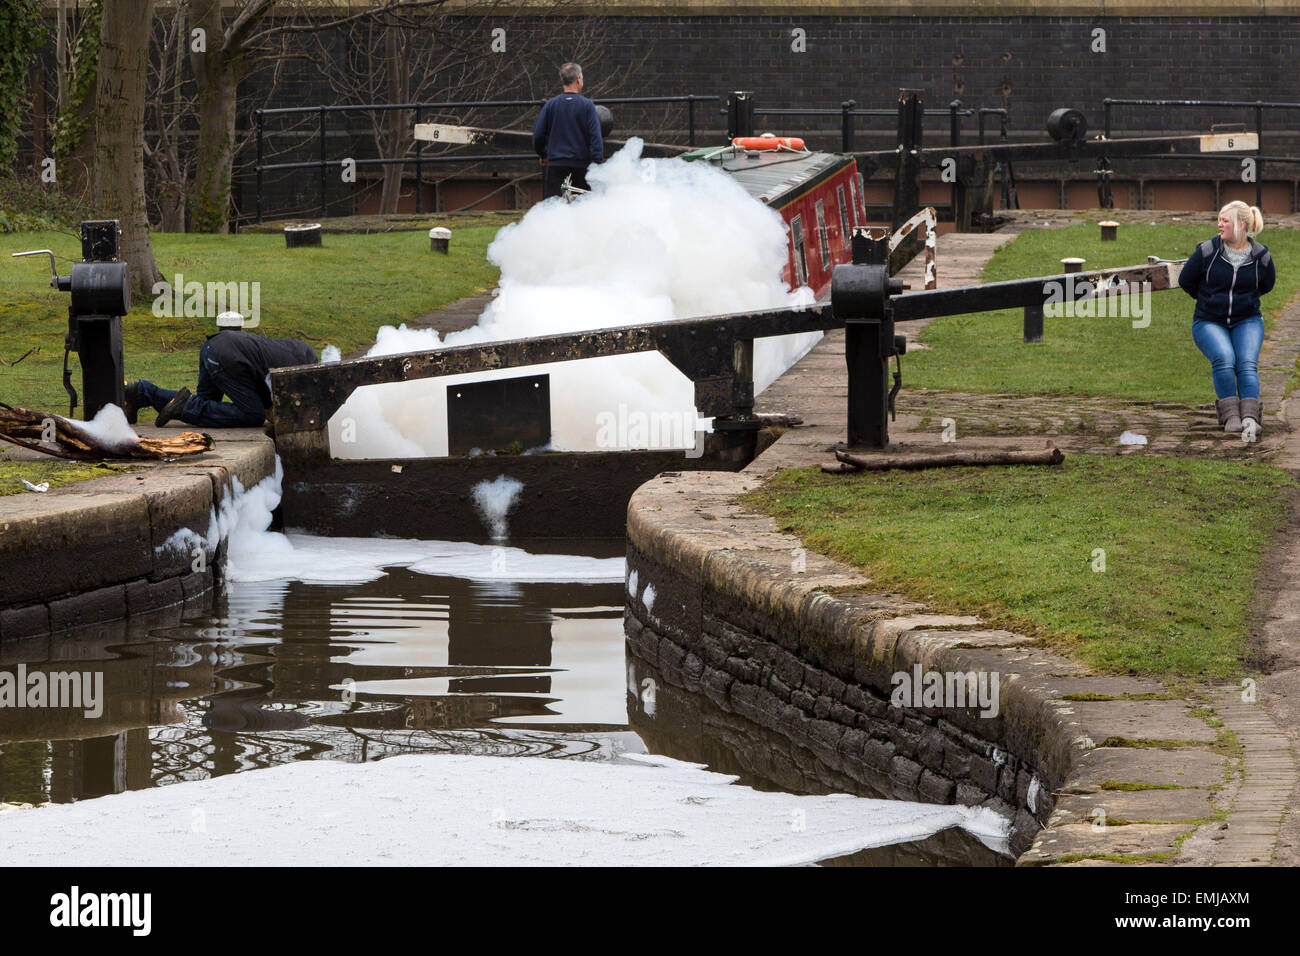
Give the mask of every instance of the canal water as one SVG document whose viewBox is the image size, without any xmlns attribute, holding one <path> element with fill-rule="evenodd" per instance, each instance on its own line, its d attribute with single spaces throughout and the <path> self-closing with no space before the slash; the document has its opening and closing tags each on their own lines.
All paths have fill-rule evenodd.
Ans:
<svg viewBox="0 0 1300 956">
<path fill-rule="evenodd" d="M 292 574 L 305 580 L 266 580 L 253 560 L 240 563 L 238 580 L 207 602 L 77 634 L 7 644 L 0 651 L 0 672 L 24 670 L 103 672 L 102 715 L 63 709 L 0 708 L 0 804 L 68 803 L 308 760 L 372 761 L 403 754 L 446 754 L 617 761 L 646 752 L 697 761 L 761 790 L 824 794 L 835 788 L 813 773 L 764 778 L 737 751 L 743 747 L 766 749 L 763 729 L 751 726 L 734 739 L 701 740 L 700 721 L 680 720 L 683 711 L 710 705 L 679 692 L 661 698 L 661 712 L 677 716 L 659 723 L 630 689 L 642 685 L 644 668 L 624 656 L 622 539 L 555 542 L 528 542 L 528 551 L 506 545 L 293 538 Z M 1003 865 L 1012 861 L 955 826 L 916 842 L 875 848 L 829 863 L 865 865 Z"/>
</svg>

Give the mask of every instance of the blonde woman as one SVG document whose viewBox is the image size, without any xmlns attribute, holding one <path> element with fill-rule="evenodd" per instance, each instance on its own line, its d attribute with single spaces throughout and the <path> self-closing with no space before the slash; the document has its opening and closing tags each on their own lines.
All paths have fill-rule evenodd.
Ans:
<svg viewBox="0 0 1300 956">
<path fill-rule="evenodd" d="M 1259 297 L 1274 288 L 1276 273 L 1270 251 L 1253 238 L 1264 227 L 1260 210 L 1239 200 L 1226 204 L 1218 215 L 1219 235 L 1198 244 L 1181 271 L 1179 285 L 1196 300 L 1193 324 L 1193 341 L 1209 360 L 1217 399 L 1218 422 L 1228 432 L 1258 435 L 1262 419 L 1257 364 L 1264 334 Z"/>
</svg>

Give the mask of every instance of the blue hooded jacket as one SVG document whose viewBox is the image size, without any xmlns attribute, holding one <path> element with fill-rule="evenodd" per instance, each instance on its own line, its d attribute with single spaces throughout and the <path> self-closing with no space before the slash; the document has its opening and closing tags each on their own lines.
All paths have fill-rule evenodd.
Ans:
<svg viewBox="0 0 1300 956">
<path fill-rule="evenodd" d="M 533 143 L 536 153 L 554 165 L 586 168 L 589 164 L 603 162 L 603 143 L 598 115 L 592 101 L 575 92 L 565 92 L 550 99 L 543 106 L 533 128 Z"/>
<path fill-rule="evenodd" d="M 1199 244 L 1188 259 L 1179 276 L 1179 286 L 1196 299 L 1194 319 L 1211 321 L 1230 326 L 1234 321 L 1261 314 L 1259 296 L 1272 290 L 1277 276 L 1270 251 L 1251 237 L 1248 262 L 1235 268 L 1223 254 L 1221 237 L 1216 236 Z"/>
</svg>

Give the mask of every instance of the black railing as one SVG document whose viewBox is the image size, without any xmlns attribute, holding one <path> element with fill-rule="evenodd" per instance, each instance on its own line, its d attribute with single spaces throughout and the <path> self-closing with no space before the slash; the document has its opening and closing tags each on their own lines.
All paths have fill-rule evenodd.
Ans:
<svg viewBox="0 0 1300 956">
<path fill-rule="evenodd" d="M 856 100 L 850 99 L 842 102 L 839 108 L 807 108 L 801 107 L 764 109 L 754 108 L 754 116 L 780 116 L 795 117 L 818 116 L 840 116 L 841 152 L 850 153 L 855 150 L 856 117 L 887 118 L 897 120 L 898 108 L 878 109 L 857 108 Z M 978 111 L 969 108 L 963 109 L 960 101 L 955 100 L 945 108 L 923 110 L 926 116 L 949 116 L 951 145 L 959 145 L 962 117 L 976 115 Z"/>
<path fill-rule="evenodd" d="M 421 123 L 426 110 L 438 112 L 493 108 L 540 108 L 545 99 L 470 101 L 450 101 L 425 103 L 330 105 L 260 109 L 255 111 L 256 141 L 256 222 L 263 221 L 263 176 L 265 172 L 313 168 L 320 168 L 320 214 L 327 215 L 328 167 L 342 167 L 344 160 L 328 160 L 326 150 L 327 116 L 332 113 L 407 110 L 414 112 L 414 123 Z M 266 164 L 264 146 L 264 117 L 294 114 L 301 115 L 314 114 L 318 115 L 317 136 L 319 143 L 319 158 L 312 161 Z M 515 154 L 423 156 L 423 142 L 416 140 L 414 155 L 391 158 L 350 159 L 357 165 L 401 165 L 414 164 L 416 173 L 415 212 L 422 213 L 423 164 L 532 160 L 536 157 L 530 153 Z M 686 107 L 688 143 L 694 147 L 696 136 L 696 103 L 716 101 L 719 97 L 689 94 L 676 96 L 626 97 L 601 98 L 597 105 L 685 103 Z"/>
<path fill-rule="evenodd" d="M 1165 108 L 1242 108 L 1253 110 L 1255 132 L 1258 138 L 1258 149 L 1263 150 L 1264 128 L 1263 118 L 1265 110 L 1279 110 L 1283 111 L 1300 110 L 1300 103 L 1238 100 L 1190 100 L 1105 98 L 1104 102 L 1104 124 L 1105 136 L 1110 139 L 1112 131 L 1113 108 L 1119 106 L 1151 106 Z M 1262 209 L 1263 162 L 1297 162 L 1295 158 L 1255 155 L 1254 179 L 1256 196 L 1255 205 Z M 1240 158 L 1236 157 L 1207 156 L 1206 159 Z"/>
</svg>

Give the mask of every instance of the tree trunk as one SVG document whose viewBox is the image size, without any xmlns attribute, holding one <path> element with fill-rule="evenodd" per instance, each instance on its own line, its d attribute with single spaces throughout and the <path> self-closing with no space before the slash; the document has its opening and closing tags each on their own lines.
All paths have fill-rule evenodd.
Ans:
<svg viewBox="0 0 1300 956">
<path fill-rule="evenodd" d="M 94 206 L 102 217 L 121 221 L 121 256 L 130 266 L 132 295 L 140 301 L 150 296 L 152 284 L 162 279 L 154 259 L 149 231 L 143 161 L 143 125 L 147 79 L 147 60 L 155 0 L 105 0 L 95 102 L 97 124 L 93 172 Z"/>
<path fill-rule="evenodd" d="M 195 179 L 191 194 L 191 224 L 196 232 L 228 233 L 231 183 L 235 143 L 236 91 L 241 72 L 240 59 L 228 56 L 223 29 L 221 0 L 191 0 L 192 26 L 205 30 L 207 49 L 202 52 L 192 52 L 191 57 L 198 95 L 198 113 L 199 137 L 195 162 Z"/>
<path fill-rule="evenodd" d="M 385 30 L 385 58 L 388 103 L 393 104 L 408 102 L 411 58 L 409 37 L 404 36 L 400 28 L 389 26 Z M 405 153 L 406 143 L 410 136 L 408 110 L 393 110 L 386 113 L 386 141 L 383 154 L 385 158 L 398 158 Z M 379 210 L 381 214 L 397 213 L 400 199 L 403 168 L 400 164 L 384 165 L 383 182 Z"/>
<path fill-rule="evenodd" d="M 93 0 L 85 8 L 77 25 L 77 55 L 65 72 L 66 92 L 61 89 L 62 100 L 59 106 L 58 131 L 55 138 L 56 172 L 58 182 L 63 192 L 84 202 L 93 200 L 93 170 L 96 132 L 95 109 L 102 9 L 102 0 Z"/>
</svg>

